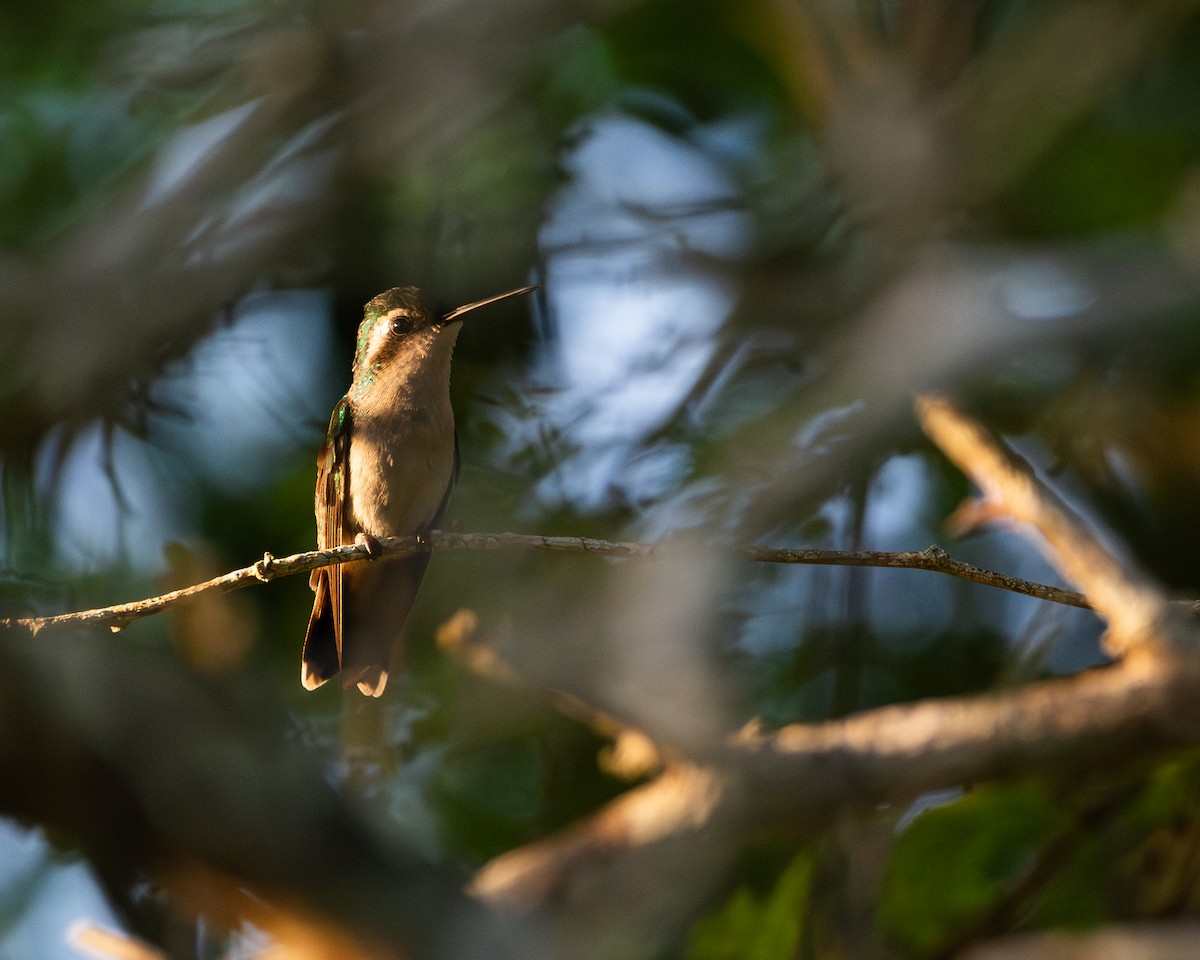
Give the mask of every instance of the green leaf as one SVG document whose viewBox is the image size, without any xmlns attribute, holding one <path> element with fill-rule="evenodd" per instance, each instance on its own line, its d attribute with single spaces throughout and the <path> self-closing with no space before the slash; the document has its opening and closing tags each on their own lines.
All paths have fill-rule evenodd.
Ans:
<svg viewBox="0 0 1200 960">
<path fill-rule="evenodd" d="M 518 738 L 505 743 L 490 744 L 486 750 L 458 750 L 446 759 L 433 785 L 436 802 L 453 834 L 468 849 L 485 858 L 527 840 L 533 818 L 536 814 L 540 785 L 544 769 L 536 744 L 530 738 Z"/>
<path fill-rule="evenodd" d="M 1010 226 L 1019 233 L 1035 237 L 1072 236 L 1127 229 L 1152 223 L 1162 217 L 1174 202 L 1196 151 L 1193 135 L 1172 129 L 1110 130 L 1094 124 L 1081 126 L 1046 154 L 1026 179 L 1008 194 L 1005 216 Z"/>
<path fill-rule="evenodd" d="M 696 922 L 691 931 L 685 956 L 686 960 L 783 960 L 794 955 L 802 934 L 804 913 L 811 889 L 815 858 L 809 850 L 796 856 L 782 873 L 769 893 L 761 897 L 744 884 L 714 913 Z"/>
<path fill-rule="evenodd" d="M 953 938 L 988 909 L 1034 857 L 1042 841 L 1061 827 L 1065 815 L 1053 808 L 1041 790 L 1030 783 L 981 788 L 948 805 L 925 812 L 898 838 L 885 872 L 879 919 L 886 937 L 912 952 L 925 952 Z"/>
</svg>

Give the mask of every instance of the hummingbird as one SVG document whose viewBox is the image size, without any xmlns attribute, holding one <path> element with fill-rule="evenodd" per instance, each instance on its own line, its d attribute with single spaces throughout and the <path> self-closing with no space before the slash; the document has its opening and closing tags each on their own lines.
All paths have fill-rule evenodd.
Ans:
<svg viewBox="0 0 1200 960">
<path fill-rule="evenodd" d="M 379 553 L 378 537 L 423 537 L 441 521 L 459 470 L 459 451 L 449 390 L 452 352 L 465 315 L 478 308 L 537 289 L 535 284 L 462 306 L 440 317 L 429 310 L 416 286 L 392 288 L 368 301 L 358 332 L 350 387 L 333 409 L 327 435 L 317 459 L 315 510 L 318 550 L 353 543 L 364 544 L 372 559 Z M 365 559 L 318 568 L 309 577 L 315 598 L 302 652 L 302 683 L 311 691 L 341 671 L 343 687 L 357 686 L 364 695 L 378 698 L 385 690 L 392 653 L 429 563 L 430 552 L 426 550 L 409 557 L 377 563 Z"/>
</svg>

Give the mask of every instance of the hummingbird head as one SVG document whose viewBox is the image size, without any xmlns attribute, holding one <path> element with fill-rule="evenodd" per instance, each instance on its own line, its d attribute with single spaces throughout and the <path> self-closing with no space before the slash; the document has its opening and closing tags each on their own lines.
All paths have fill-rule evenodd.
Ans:
<svg viewBox="0 0 1200 960">
<path fill-rule="evenodd" d="M 368 397 L 378 380 L 388 381 L 390 371 L 419 364 L 421 357 L 429 353 L 437 340 L 441 325 L 434 321 L 417 288 L 409 286 L 388 289 L 365 304 L 363 320 L 359 324 L 353 368 L 352 400 L 356 402 Z"/>
<path fill-rule="evenodd" d="M 378 381 L 392 379 L 390 375 L 410 379 L 433 367 L 446 367 L 445 377 L 448 382 L 448 362 L 459 328 L 458 324 L 466 313 L 494 302 L 534 290 L 537 286 L 527 286 L 459 307 L 444 316 L 439 316 L 430 310 L 415 286 L 391 288 L 370 300 L 364 308 L 364 317 L 359 327 L 353 369 L 352 401 L 361 401 Z"/>
</svg>

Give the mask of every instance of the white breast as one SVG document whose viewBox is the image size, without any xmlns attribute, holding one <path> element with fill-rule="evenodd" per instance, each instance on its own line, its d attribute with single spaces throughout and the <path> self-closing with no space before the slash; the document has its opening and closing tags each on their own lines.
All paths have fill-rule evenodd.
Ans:
<svg viewBox="0 0 1200 960">
<path fill-rule="evenodd" d="M 350 448 L 350 502 L 354 519 L 361 530 L 374 536 L 408 536 L 432 523 L 452 478 L 454 455 L 454 424 L 447 400 L 444 411 L 420 411 L 414 416 L 381 423 L 377 420 L 355 425 Z"/>
<path fill-rule="evenodd" d="M 352 540 L 351 524 L 373 536 L 408 536 L 432 524 L 451 481 L 454 465 L 454 418 L 449 395 L 450 362 L 459 323 L 446 328 L 434 328 L 417 334 L 407 350 L 379 373 L 371 389 L 354 403 L 349 458 L 349 490 L 350 515 L 346 530 Z"/>
</svg>

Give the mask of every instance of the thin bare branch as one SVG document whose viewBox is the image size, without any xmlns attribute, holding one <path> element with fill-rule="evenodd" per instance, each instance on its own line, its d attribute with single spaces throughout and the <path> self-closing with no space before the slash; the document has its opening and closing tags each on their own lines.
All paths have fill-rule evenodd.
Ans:
<svg viewBox="0 0 1200 960">
<path fill-rule="evenodd" d="M 972 478 L 983 493 L 982 502 L 970 501 L 955 514 L 960 529 L 1007 518 L 1034 528 L 1045 538 L 1048 559 L 1072 582 L 1080 587 L 1094 609 L 1109 622 L 1109 652 L 1121 654 L 1133 643 L 1168 639 L 1167 623 L 1172 619 L 1172 606 L 1155 584 L 1131 562 L 1122 560 L 1109 550 L 1076 514 L 1039 479 L 1029 463 L 999 442 L 983 425 L 963 413 L 944 397 L 926 395 L 916 398 L 916 413 L 926 433 L 962 471 Z"/>
<path fill-rule="evenodd" d="M 329 565 L 368 558 L 366 546 L 353 544 L 327 550 L 311 551 L 278 558 L 267 552 L 258 562 L 209 580 L 154 597 L 100 608 L 40 617 L 0 619 L 0 627 L 21 627 L 36 632 L 46 627 L 70 623 L 108 626 L 116 632 L 140 617 L 153 615 L 209 592 L 224 593 Z M 1087 598 L 1076 592 L 980 568 L 950 557 L 942 547 L 932 546 L 920 551 L 857 551 L 815 550 L 753 546 L 724 548 L 733 558 L 762 563 L 847 566 L 926 570 L 1064 605 L 1090 608 Z M 493 551 L 515 549 L 534 549 L 626 559 L 652 559 L 660 549 L 658 544 L 607 541 L 583 537 L 557 537 L 512 533 L 458 533 L 432 531 L 424 543 L 439 550 Z M 382 554 L 388 557 L 405 557 L 424 549 L 414 538 L 381 538 Z"/>
</svg>

